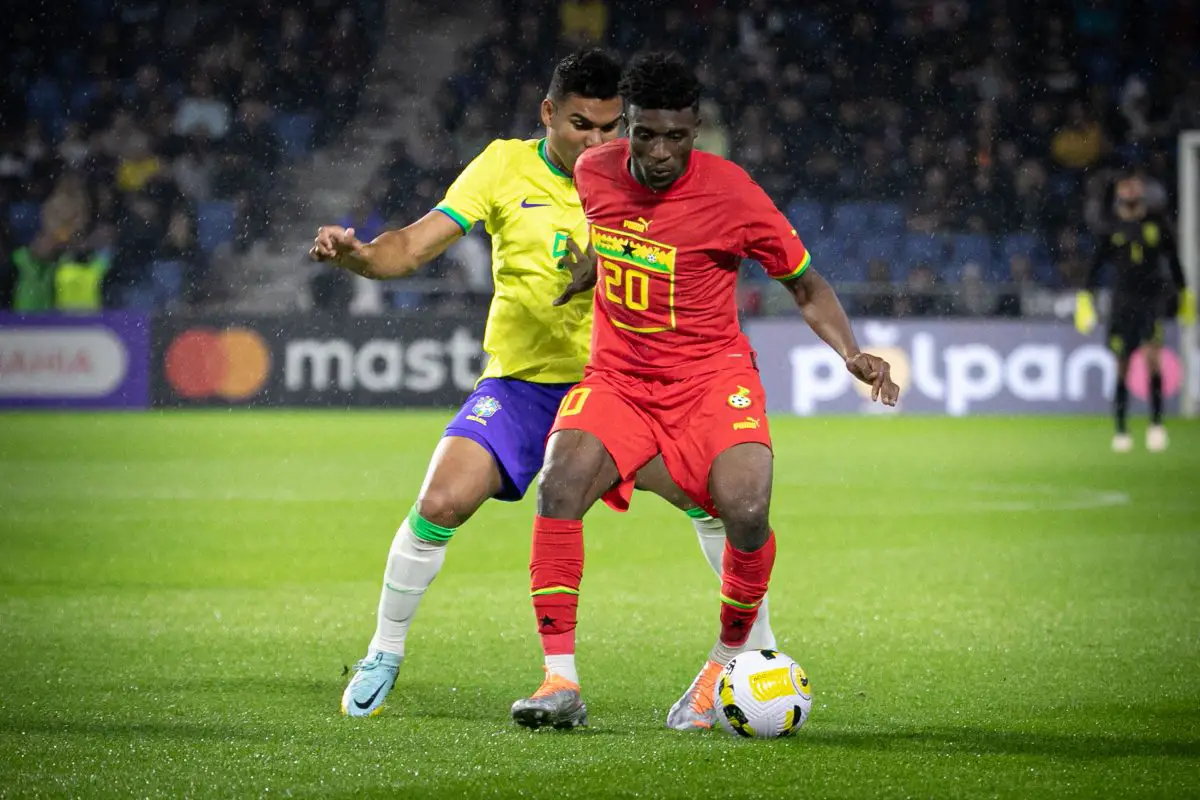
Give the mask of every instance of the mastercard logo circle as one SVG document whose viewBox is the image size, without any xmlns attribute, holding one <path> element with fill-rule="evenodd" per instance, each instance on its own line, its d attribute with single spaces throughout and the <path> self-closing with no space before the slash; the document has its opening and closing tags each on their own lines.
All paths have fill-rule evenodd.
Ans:
<svg viewBox="0 0 1200 800">
<path fill-rule="evenodd" d="M 191 399 L 218 397 L 233 401 L 247 399 L 261 390 L 269 374 L 271 359 L 267 345 L 258 333 L 249 329 L 233 327 L 221 330 L 202 328 L 191 329 L 179 335 L 169 346 L 164 356 L 165 378 L 180 397 Z"/>
</svg>

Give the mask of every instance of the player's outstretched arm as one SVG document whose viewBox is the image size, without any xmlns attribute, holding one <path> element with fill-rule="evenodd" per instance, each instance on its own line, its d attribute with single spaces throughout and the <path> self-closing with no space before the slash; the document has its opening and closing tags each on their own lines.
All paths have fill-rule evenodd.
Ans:
<svg viewBox="0 0 1200 800">
<path fill-rule="evenodd" d="M 387 231 L 368 243 L 363 243 L 355 236 L 354 229 L 337 226 L 321 226 L 308 255 L 314 260 L 331 263 L 365 277 L 380 280 L 404 277 L 444 252 L 463 232 L 459 224 L 440 211 L 433 211 L 416 222 L 402 229 Z"/>
<path fill-rule="evenodd" d="M 860 380 L 872 386 L 872 400 L 880 400 L 886 405 L 895 406 L 899 395 L 899 386 L 890 378 L 890 366 L 886 360 L 860 350 L 847 316 L 834 290 L 811 266 L 798 277 L 784 283 L 792 293 L 805 320 L 817 335 L 843 357 L 848 371 Z"/>
</svg>

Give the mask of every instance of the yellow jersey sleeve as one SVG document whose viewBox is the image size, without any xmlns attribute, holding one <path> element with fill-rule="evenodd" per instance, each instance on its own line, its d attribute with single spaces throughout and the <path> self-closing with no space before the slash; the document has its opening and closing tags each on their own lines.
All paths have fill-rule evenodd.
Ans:
<svg viewBox="0 0 1200 800">
<path fill-rule="evenodd" d="M 443 200 L 434 208 L 452 218 L 466 234 L 476 222 L 483 221 L 486 225 L 492 216 L 495 207 L 498 187 L 505 173 L 506 155 L 503 140 L 496 140 L 491 143 L 465 167 L 448 189 Z"/>
</svg>

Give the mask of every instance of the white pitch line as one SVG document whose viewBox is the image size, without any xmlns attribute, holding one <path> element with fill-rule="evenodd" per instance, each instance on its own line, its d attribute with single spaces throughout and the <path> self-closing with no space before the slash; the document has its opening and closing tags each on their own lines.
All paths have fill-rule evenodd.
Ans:
<svg viewBox="0 0 1200 800">
<path fill-rule="evenodd" d="M 976 485 L 964 487 L 967 491 L 1022 494 L 1046 497 L 1046 500 L 1033 500 L 1017 499 L 967 502 L 963 505 L 972 510 L 1006 512 L 1050 511 L 1067 510 L 1087 510 L 1130 504 L 1131 497 L 1125 492 L 1076 487 L 1068 489 L 1051 485 L 1002 485 Z"/>
</svg>

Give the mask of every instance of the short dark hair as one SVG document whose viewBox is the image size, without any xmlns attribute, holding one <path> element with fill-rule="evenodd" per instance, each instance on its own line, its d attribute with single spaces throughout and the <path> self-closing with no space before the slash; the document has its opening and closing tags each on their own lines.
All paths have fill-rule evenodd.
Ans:
<svg viewBox="0 0 1200 800">
<path fill-rule="evenodd" d="M 635 57 L 629 64 L 621 80 L 620 92 L 625 102 L 646 109 L 681 110 L 689 108 L 698 108 L 701 86 L 693 70 L 679 54 L 671 52 L 651 52 Z"/>
<path fill-rule="evenodd" d="M 604 50 L 597 48 L 575 51 L 557 64 L 551 78 L 547 95 L 552 100 L 560 100 L 571 94 L 586 98 L 607 99 L 617 97 L 621 74 L 621 64 Z"/>
</svg>

